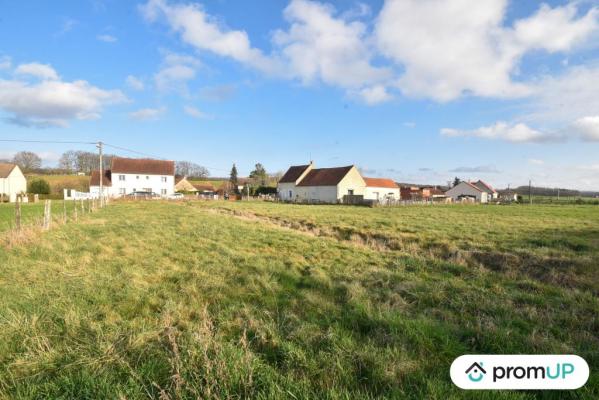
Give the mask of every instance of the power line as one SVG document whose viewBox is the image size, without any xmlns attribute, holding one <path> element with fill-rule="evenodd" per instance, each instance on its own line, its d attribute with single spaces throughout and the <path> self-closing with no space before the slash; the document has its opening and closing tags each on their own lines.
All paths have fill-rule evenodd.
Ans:
<svg viewBox="0 0 599 400">
<path fill-rule="evenodd" d="M 94 145 L 98 143 L 96 142 L 90 142 L 72 141 L 68 141 L 46 140 L 32 140 L 12 139 L 0 139 L 0 142 L 8 142 L 33 143 L 54 144 L 81 144 Z"/>
<path fill-rule="evenodd" d="M 50 140 L 33 140 L 11 139 L 0 139 L 0 142 L 27 143 L 59 144 L 74 144 L 97 145 L 99 142 L 68 141 Z M 104 146 L 119 150 L 124 151 L 143 156 L 157 159 L 166 160 L 166 158 L 153 155 L 131 149 L 127 148 L 106 143 L 103 143 Z M 228 169 L 219 168 L 207 166 L 204 165 L 204 167 L 210 170 L 219 171 L 228 171 Z"/>
</svg>

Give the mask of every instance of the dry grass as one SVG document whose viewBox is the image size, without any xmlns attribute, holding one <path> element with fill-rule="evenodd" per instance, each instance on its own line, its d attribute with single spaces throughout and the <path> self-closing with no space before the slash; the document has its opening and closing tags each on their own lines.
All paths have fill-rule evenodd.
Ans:
<svg viewBox="0 0 599 400">
<path fill-rule="evenodd" d="M 473 266 L 461 259 L 438 258 L 423 239 L 402 242 L 402 248 L 379 251 L 352 238 L 301 233 L 258 218 L 241 219 L 205 209 L 232 206 L 224 203 L 200 203 L 121 202 L 86 217 L 89 223 L 59 225 L 24 245 L 0 249 L 0 299 L 0 398 L 160 398 L 164 399 L 219 398 L 430 398 L 435 399 L 460 398 L 468 394 L 453 387 L 448 376 L 449 366 L 456 356 L 469 353 L 574 353 L 585 357 L 593 372 L 586 387 L 575 392 L 517 392 L 469 394 L 471 398 L 597 398 L 599 394 L 599 358 L 597 277 L 584 269 L 586 286 L 576 280 L 577 271 L 570 271 L 574 284 L 566 285 L 551 279 L 540 279 L 510 264 L 505 268 L 491 268 L 486 261 Z M 547 240 L 548 234 L 522 236 L 541 211 L 548 229 L 558 222 L 564 231 L 587 228 L 577 225 L 578 213 L 558 208 L 553 210 L 514 210 L 521 215 L 499 220 L 500 234 L 470 249 L 482 253 L 495 242 L 501 252 L 528 251 L 533 256 L 546 255 L 549 250 L 535 250 L 533 240 Z M 329 208 L 339 216 L 327 224 L 347 228 L 361 224 L 395 239 L 421 225 L 428 229 L 415 233 L 438 243 L 426 217 L 392 215 L 389 227 L 377 209 Z M 235 205 L 242 212 L 263 216 L 269 212 L 289 221 L 321 208 L 271 208 L 255 204 Z M 583 264 L 594 258 L 593 238 L 582 237 L 577 252 L 563 254 Z M 469 236 L 456 231 L 448 243 L 463 251 Z M 484 219 L 474 207 L 454 211 L 471 220 Z M 326 211 L 308 221 L 320 230 L 330 213 Z M 503 228 L 521 220 L 523 229 L 505 232 Z M 403 220 L 402 230 L 392 236 L 397 217 Z M 562 266 L 553 265 L 547 273 L 556 274 Z M 548 241 L 555 253 L 561 247 Z M 515 245 L 518 234 L 522 245 Z M 514 236 L 507 244 L 503 238 Z"/>
</svg>

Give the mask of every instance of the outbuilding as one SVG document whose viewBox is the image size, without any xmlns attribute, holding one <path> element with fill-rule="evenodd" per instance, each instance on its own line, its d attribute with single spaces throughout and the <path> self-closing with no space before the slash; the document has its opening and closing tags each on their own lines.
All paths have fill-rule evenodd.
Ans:
<svg viewBox="0 0 599 400">
<path fill-rule="evenodd" d="M 6 201 L 15 202 L 18 196 L 26 194 L 27 188 L 27 182 L 25 177 L 18 165 L 10 163 L 0 163 L 0 202 Z"/>
</svg>

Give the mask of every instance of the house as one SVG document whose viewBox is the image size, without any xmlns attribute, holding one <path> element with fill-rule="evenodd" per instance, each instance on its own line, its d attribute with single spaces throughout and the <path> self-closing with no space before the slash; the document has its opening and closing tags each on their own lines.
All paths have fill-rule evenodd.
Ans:
<svg viewBox="0 0 599 400">
<path fill-rule="evenodd" d="M 366 183 L 357 168 L 353 165 L 343 167 L 325 168 L 315 168 L 312 162 L 308 165 L 291 166 L 278 183 L 278 194 L 280 199 L 286 201 L 337 203 L 343 201 L 344 196 L 366 196 Z M 382 188 L 390 192 L 389 188 Z"/>
<path fill-rule="evenodd" d="M 0 203 L 7 200 L 10 202 L 15 202 L 18 195 L 25 194 L 27 190 L 27 181 L 20 168 L 16 164 L 6 163 L 0 163 Z"/>
<path fill-rule="evenodd" d="M 277 187 L 280 199 L 286 201 L 293 201 L 297 199 L 297 194 L 296 187 L 299 182 L 313 169 L 313 162 L 307 165 L 291 166 L 287 171 L 281 178 L 278 183 L 278 187 Z"/>
<path fill-rule="evenodd" d="M 178 192 L 197 193 L 198 190 L 196 188 L 192 183 L 187 180 L 187 177 L 180 176 L 176 176 L 175 179 L 175 191 Z"/>
<path fill-rule="evenodd" d="M 469 182 L 463 181 L 458 184 L 445 192 L 445 195 L 453 199 L 453 201 L 458 202 L 470 201 L 482 203 L 487 203 L 489 198 L 488 193 L 477 186 Z"/>
<path fill-rule="evenodd" d="M 419 186 L 401 186 L 400 189 L 400 196 L 402 200 L 421 200 L 422 198 L 422 192 Z"/>
<path fill-rule="evenodd" d="M 116 157 L 112 157 L 111 168 L 105 171 L 102 177 L 102 183 L 104 187 L 104 195 L 110 197 L 118 197 L 140 191 L 147 192 L 152 192 L 162 196 L 167 196 L 175 193 L 175 165 L 174 161 L 169 161 L 150 159 L 139 159 Z M 100 192 L 100 175 L 99 171 L 93 171 L 90 181 L 90 194 L 98 196 Z"/>
<path fill-rule="evenodd" d="M 478 182 L 473 183 L 475 186 L 484 191 L 487 193 L 489 201 L 498 199 L 499 195 L 497 191 L 491 186 L 485 182 L 481 180 L 476 181 Z"/>
<path fill-rule="evenodd" d="M 370 200 L 374 200 L 378 202 L 384 202 L 400 200 L 401 196 L 399 187 L 393 180 L 384 178 L 375 178 L 363 177 L 366 185 L 364 196 L 365 199 Z"/>
</svg>

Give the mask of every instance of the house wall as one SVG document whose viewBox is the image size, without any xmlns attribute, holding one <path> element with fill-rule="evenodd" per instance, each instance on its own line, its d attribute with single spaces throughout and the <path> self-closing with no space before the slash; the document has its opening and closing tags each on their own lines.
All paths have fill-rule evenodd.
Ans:
<svg viewBox="0 0 599 400">
<path fill-rule="evenodd" d="M 148 189 L 157 194 L 163 196 L 167 196 L 173 194 L 175 190 L 174 176 L 169 175 L 124 174 L 112 171 L 112 186 L 104 189 L 104 194 L 113 197 L 117 197 L 130 194 L 136 191 L 144 191 Z M 95 194 L 99 194 L 99 186 L 92 186 L 90 189 L 90 193 Z M 164 176 L 166 178 L 166 182 L 161 181 Z M 120 180 L 120 176 L 124 176 L 124 180 Z"/>
<path fill-rule="evenodd" d="M 337 195 L 337 186 L 296 186 L 297 200 L 303 202 L 317 202 L 332 203 L 336 203 L 338 198 Z"/>
<path fill-rule="evenodd" d="M 400 188 L 372 187 L 366 187 L 365 189 L 364 198 L 370 200 L 383 200 L 387 197 L 395 200 L 400 200 Z M 378 198 L 376 197 L 378 192 Z"/>
<path fill-rule="evenodd" d="M 339 183 L 337 186 L 337 200 L 342 200 L 344 196 L 348 194 L 349 190 L 353 190 L 353 195 L 364 195 L 366 188 L 366 183 L 357 169 L 358 168 L 353 167 Z"/>
<path fill-rule="evenodd" d="M 278 186 L 278 194 L 280 199 L 284 201 L 294 201 L 296 197 L 297 193 L 296 187 L 295 183 L 291 182 L 289 183 L 279 183 Z M 289 191 L 291 191 L 291 196 L 289 195 Z"/>
<path fill-rule="evenodd" d="M 447 196 L 452 198 L 455 201 L 459 201 L 459 196 L 470 196 L 475 197 L 478 202 L 484 203 L 488 202 L 488 197 L 486 192 L 482 192 L 472 187 L 465 182 L 461 182 L 461 183 L 454 187 L 448 190 L 446 193 Z"/>
<path fill-rule="evenodd" d="M 18 194 L 25 193 L 27 192 L 27 182 L 25 177 L 22 173 L 19 167 L 17 165 L 11 172 L 7 178 L 0 179 L 0 192 L 7 196 L 9 202 L 15 202 Z"/>
</svg>

